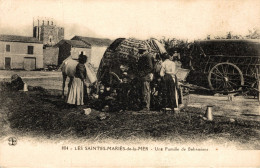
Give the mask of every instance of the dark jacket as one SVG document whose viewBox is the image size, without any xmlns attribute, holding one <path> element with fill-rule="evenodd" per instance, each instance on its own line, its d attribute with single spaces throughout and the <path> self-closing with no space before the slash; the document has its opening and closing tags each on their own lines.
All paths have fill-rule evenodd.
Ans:
<svg viewBox="0 0 260 168">
<path fill-rule="evenodd" d="M 75 76 L 76 78 L 80 78 L 82 80 L 86 79 L 86 69 L 84 64 L 78 63 L 76 67 L 76 71 Z"/>
<path fill-rule="evenodd" d="M 153 56 L 149 53 L 145 54 L 139 58 L 138 63 L 138 68 L 140 76 L 143 77 L 149 74 L 150 73 L 152 73 L 154 68 L 154 60 Z"/>
</svg>

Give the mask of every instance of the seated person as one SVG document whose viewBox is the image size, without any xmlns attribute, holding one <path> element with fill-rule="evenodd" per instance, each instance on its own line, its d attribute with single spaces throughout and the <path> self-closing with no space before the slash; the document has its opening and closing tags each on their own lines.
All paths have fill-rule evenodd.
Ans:
<svg viewBox="0 0 260 168">
<path fill-rule="evenodd" d="M 115 89 L 111 90 L 112 89 L 108 86 L 105 90 L 103 85 L 101 88 L 100 86 L 100 89 L 98 99 L 96 105 L 97 103 L 97 109 L 101 111 L 105 111 L 103 110 L 105 109 L 111 112 L 118 111 L 119 106 L 118 105 L 117 97 L 117 93 Z M 104 108 L 105 107 L 107 108 Z"/>
<path fill-rule="evenodd" d="M 111 91 L 109 95 L 105 97 L 105 104 L 109 107 L 109 111 L 111 112 L 115 112 L 120 110 L 120 105 L 118 101 L 118 97 L 116 89 L 115 89 L 111 90 Z"/>
<path fill-rule="evenodd" d="M 97 99 L 93 105 L 93 108 L 95 108 L 99 110 L 100 110 L 104 107 L 104 103 L 103 102 L 105 97 L 107 93 L 105 93 L 104 87 L 102 84 L 99 89 L 99 90 L 98 94 Z"/>
<path fill-rule="evenodd" d="M 128 85 L 129 89 L 128 96 L 128 108 L 131 110 L 141 110 L 142 106 L 142 84 L 140 80 L 138 79 L 140 78 L 135 78 L 131 80 Z"/>
<path fill-rule="evenodd" d="M 11 81 L 11 86 L 12 90 L 18 90 L 16 91 L 21 90 L 24 88 L 24 83 L 21 77 L 16 74 L 14 74 L 13 76 L 12 74 Z"/>
</svg>

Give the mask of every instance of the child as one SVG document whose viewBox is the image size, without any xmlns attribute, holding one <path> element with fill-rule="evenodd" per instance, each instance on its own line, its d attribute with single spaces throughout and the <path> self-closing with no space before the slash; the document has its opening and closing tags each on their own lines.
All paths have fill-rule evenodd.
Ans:
<svg viewBox="0 0 260 168">
<path fill-rule="evenodd" d="M 129 79 L 127 75 L 127 72 L 124 72 L 122 75 L 122 80 L 120 84 L 119 85 L 119 103 L 121 107 L 122 112 L 123 111 L 127 110 L 128 103 L 128 99 L 129 83 Z"/>
<path fill-rule="evenodd" d="M 101 88 L 100 86 L 99 97 L 98 95 L 97 106 L 98 110 L 108 112 L 108 111 L 113 112 L 118 110 L 119 106 L 117 102 L 117 93 L 115 89 L 111 90 L 112 89 L 108 86 L 105 90 L 103 85 Z"/>
<path fill-rule="evenodd" d="M 95 101 L 94 108 L 95 108 L 101 111 L 104 106 L 105 102 L 105 98 L 107 94 L 104 89 L 104 87 L 102 84 L 99 89 L 98 95 L 98 99 Z"/>
<path fill-rule="evenodd" d="M 116 89 L 115 89 L 111 90 L 111 91 L 109 95 L 105 97 L 105 104 L 109 107 L 109 111 L 111 112 L 114 112 L 119 111 L 120 107 L 120 106 L 118 102 L 117 93 Z"/>
</svg>

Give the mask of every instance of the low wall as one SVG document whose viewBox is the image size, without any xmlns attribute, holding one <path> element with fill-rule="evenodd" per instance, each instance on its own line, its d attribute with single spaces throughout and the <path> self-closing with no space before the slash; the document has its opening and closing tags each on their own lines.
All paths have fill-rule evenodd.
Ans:
<svg viewBox="0 0 260 168">
<path fill-rule="evenodd" d="M 44 49 L 43 50 L 43 56 L 44 68 L 45 68 L 49 65 L 58 65 L 58 60 L 59 48 L 55 47 L 48 47 Z"/>
</svg>

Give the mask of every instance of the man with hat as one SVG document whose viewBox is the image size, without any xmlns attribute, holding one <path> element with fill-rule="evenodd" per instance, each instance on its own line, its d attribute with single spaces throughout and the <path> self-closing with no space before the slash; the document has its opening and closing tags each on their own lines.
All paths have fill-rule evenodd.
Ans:
<svg viewBox="0 0 260 168">
<path fill-rule="evenodd" d="M 150 98 L 151 90 L 150 83 L 153 79 L 153 72 L 152 74 L 154 67 L 154 59 L 152 55 L 148 52 L 146 47 L 144 46 L 143 46 L 139 48 L 139 54 L 141 54 L 140 59 L 139 57 L 138 63 L 139 77 L 141 78 L 142 82 L 142 101 L 143 107 L 145 111 L 149 111 L 150 109 Z"/>
</svg>

